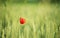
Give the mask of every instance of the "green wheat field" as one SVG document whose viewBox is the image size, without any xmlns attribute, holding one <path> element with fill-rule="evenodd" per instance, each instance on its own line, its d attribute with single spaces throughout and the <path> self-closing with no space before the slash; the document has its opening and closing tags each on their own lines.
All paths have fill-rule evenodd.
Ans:
<svg viewBox="0 0 60 38">
<path fill-rule="evenodd" d="M 36 3 L 38 2 L 34 3 L 36 2 L 32 3 L 31 3 L 29 2 L 30 3 L 26 2 L 27 0 L 21 3 L 17 2 L 12 2 L 12 0 L 10 2 L 9 0 L 6 2 L 2 1 L 1 3 L 1 0 L 0 1 L 0 38 L 60 38 L 60 3 L 52 3 L 48 2 L 44 1 L 46 2 L 42 2 Z M 21 17 L 22 17 L 26 19 L 26 23 L 24 24 L 20 24 L 19 20 L 20 18 Z"/>
</svg>

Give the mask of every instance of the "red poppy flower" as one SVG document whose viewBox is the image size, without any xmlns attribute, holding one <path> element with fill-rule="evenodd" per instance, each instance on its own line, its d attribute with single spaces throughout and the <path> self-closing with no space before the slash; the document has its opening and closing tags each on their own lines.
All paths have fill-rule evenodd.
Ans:
<svg viewBox="0 0 60 38">
<path fill-rule="evenodd" d="M 24 18 L 20 17 L 20 24 L 24 24 L 26 21 Z"/>
</svg>

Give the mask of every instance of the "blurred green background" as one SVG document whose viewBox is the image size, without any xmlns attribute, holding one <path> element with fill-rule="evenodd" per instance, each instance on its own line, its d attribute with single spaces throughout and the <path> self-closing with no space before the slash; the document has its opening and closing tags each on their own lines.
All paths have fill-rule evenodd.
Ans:
<svg viewBox="0 0 60 38">
<path fill-rule="evenodd" d="M 60 38 L 60 0 L 0 0 L 0 38 Z M 26 23 L 22 25 L 22 24 L 19 23 L 20 16 L 21 17 L 22 17 L 26 19 Z"/>
</svg>

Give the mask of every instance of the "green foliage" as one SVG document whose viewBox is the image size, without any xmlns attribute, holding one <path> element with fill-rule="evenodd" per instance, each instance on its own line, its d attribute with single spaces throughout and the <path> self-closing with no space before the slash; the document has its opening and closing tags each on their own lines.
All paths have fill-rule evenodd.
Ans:
<svg viewBox="0 0 60 38">
<path fill-rule="evenodd" d="M 10 11 L 6 13 L 4 12 L 1 13 L 3 14 L 2 17 L 3 15 L 2 21 L 2 25 L 1 24 L 0 26 L 2 26 L 2 31 L 3 29 L 4 31 L 2 35 L 0 30 L 0 35 L 4 38 L 4 32 L 6 34 L 6 38 L 55 38 L 56 36 L 56 38 L 60 36 L 58 36 L 60 31 L 57 31 L 60 29 L 58 28 L 60 25 L 59 26 L 60 22 L 60 12 L 59 14 L 60 10 L 60 5 L 57 4 L 57 7 L 54 3 L 53 5 L 51 4 L 43 3 L 45 4 L 31 4 L 25 3 L 27 4 L 23 4 L 19 3 L 19 4 L 14 3 L 16 4 L 11 4 L 7 3 L 7 7 L 5 8 L 6 9 L 2 11 L 6 11 L 5 10 Z M 26 18 L 26 23 L 22 25 L 19 23 L 19 20 L 21 16 L 25 18 Z M 8 13 L 10 14 L 7 14 Z M 5 16 L 5 14 L 6 14 L 6 15 Z"/>
<path fill-rule="evenodd" d="M 2 21 L 2 28 L 5 29 L 5 26 L 6 28 L 8 24 L 5 17 L 4 18 Z"/>
</svg>

